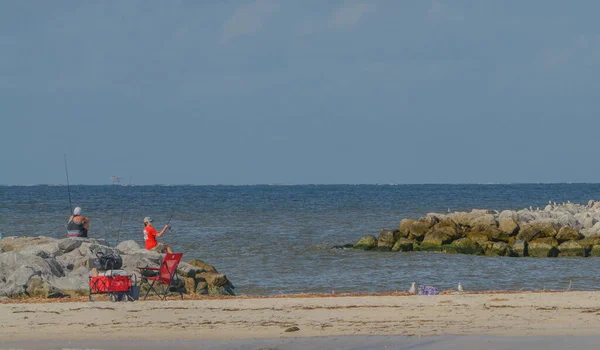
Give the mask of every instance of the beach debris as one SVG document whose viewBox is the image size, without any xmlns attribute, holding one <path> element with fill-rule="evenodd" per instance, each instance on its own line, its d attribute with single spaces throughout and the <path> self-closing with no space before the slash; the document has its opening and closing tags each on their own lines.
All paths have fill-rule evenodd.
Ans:
<svg viewBox="0 0 600 350">
<path fill-rule="evenodd" d="M 438 293 L 438 292 L 437 288 L 431 286 L 427 286 L 419 285 L 418 290 L 418 295 L 437 295 Z"/>
<path fill-rule="evenodd" d="M 457 289 L 459 293 L 463 293 L 464 291 L 464 290 L 460 282 L 459 281 Z"/>
<path fill-rule="evenodd" d="M 300 330 L 299 327 L 294 326 L 292 327 L 288 328 L 283 332 L 295 332 Z"/>
<path fill-rule="evenodd" d="M 415 287 L 416 283 L 414 282 L 412 282 L 410 287 L 408 291 L 411 294 L 416 294 L 416 285 Z"/>
</svg>

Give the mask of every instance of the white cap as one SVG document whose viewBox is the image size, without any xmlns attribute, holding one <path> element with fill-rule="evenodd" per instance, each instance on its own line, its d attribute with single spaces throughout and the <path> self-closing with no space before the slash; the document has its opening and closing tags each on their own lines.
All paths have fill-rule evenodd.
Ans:
<svg viewBox="0 0 600 350">
<path fill-rule="evenodd" d="M 74 215 L 81 215 L 82 209 L 80 207 L 76 207 L 73 212 Z"/>
</svg>

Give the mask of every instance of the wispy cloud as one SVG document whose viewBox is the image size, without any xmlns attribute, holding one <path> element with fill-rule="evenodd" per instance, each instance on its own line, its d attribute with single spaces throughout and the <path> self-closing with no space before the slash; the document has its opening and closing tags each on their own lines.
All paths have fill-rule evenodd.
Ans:
<svg viewBox="0 0 600 350">
<path fill-rule="evenodd" d="M 456 8 L 450 6 L 446 4 L 439 0 L 433 0 L 431 5 L 428 10 L 426 16 L 426 21 L 431 22 L 456 22 L 464 20 L 464 13 L 460 10 Z"/>
<path fill-rule="evenodd" d="M 240 5 L 236 8 L 233 14 L 224 23 L 220 39 L 221 43 L 226 43 L 237 37 L 254 34 L 260 31 L 264 25 L 268 20 L 279 8 L 278 2 L 271 0 L 257 0 L 249 4 Z"/>
<path fill-rule="evenodd" d="M 344 4 L 334 9 L 328 21 L 328 25 L 330 29 L 339 30 L 347 30 L 355 28 L 366 14 L 375 9 L 374 5 L 372 3 L 355 1 L 346 1 Z"/>
</svg>

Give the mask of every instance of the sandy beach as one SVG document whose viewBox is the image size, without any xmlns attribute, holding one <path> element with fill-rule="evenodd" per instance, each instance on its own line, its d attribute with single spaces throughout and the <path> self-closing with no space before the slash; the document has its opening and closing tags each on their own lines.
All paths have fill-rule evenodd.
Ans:
<svg viewBox="0 0 600 350">
<path fill-rule="evenodd" d="M 521 336 L 577 336 L 600 335 L 600 292 L 523 292 L 518 293 L 468 294 L 453 294 L 433 296 L 356 296 L 241 298 L 195 300 L 143 301 L 123 303 L 97 302 L 5 303 L 0 305 L 0 338 L 4 342 L 43 340 L 79 340 L 108 339 L 147 340 L 206 339 L 244 339 L 294 337 L 365 336 L 383 335 L 412 337 L 450 335 Z"/>
</svg>

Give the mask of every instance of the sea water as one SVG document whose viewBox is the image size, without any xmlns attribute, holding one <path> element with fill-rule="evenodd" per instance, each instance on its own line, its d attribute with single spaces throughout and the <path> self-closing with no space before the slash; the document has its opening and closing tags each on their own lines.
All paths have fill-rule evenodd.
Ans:
<svg viewBox="0 0 600 350">
<path fill-rule="evenodd" d="M 548 201 L 586 203 L 590 199 L 600 199 L 600 184 L 518 184 L 514 185 L 341 185 L 259 186 L 70 186 L 72 205 L 83 207 L 83 215 L 92 218 L 90 236 L 105 239 L 113 245 L 125 240 L 134 240 L 143 246 L 143 217 L 152 216 L 159 231 L 172 214 L 170 225 L 174 228 L 159 239 L 185 255 L 183 260 L 200 259 L 213 265 L 231 280 L 237 294 L 266 295 L 308 292 L 327 293 L 361 292 L 370 293 L 408 290 L 412 282 L 441 289 L 456 289 L 459 280 L 466 291 L 497 290 L 566 289 L 587 290 L 600 289 L 600 278 L 598 272 L 599 258 L 516 258 L 420 253 L 367 252 L 350 249 L 330 249 L 335 245 L 355 243 L 365 234 L 378 235 L 381 228 L 396 228 L 402 218 L 423 216 L 429 212 L 466 211 L 476 208 L 499 210 L 544 207 Z M 35 236 L 66 237 L 66 224 L 70 212 L 67 186 L 0 186 L 0 231 L 5 236 Z"/>
</svg>

